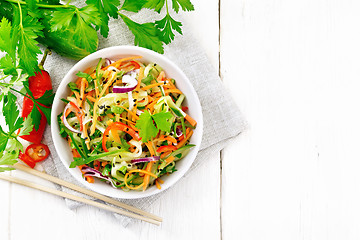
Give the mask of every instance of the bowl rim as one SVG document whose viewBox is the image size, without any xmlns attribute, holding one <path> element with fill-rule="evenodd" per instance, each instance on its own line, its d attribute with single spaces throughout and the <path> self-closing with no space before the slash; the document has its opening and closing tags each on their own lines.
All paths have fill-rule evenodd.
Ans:
<svg viewBox="0 0 360 240">
<path fill-rule="evenodd" d="M 140 47 L 123 45 L 124 46 L 115 46 L 104 48 L 93 53 L 80 60 L 74 65 L 71 68 L 66 74 L 61 81 L 56 92 L 53 105 L 53 110 L 51 114 L 51 133 L 55 149 L 62 163 L 66 169 L 79 183 L 93 191 L 112 197 L 123 199 L 138 199 L 155 195 L 171 187 L 183 177 L 189 170 L 195 160 L 201 144 L 203 133 L 203 117 L 201 104 L 198 96 L 192 84 L 186 75 L 178 66 L 165 56 L 151 50 Z M 87 182 L 82 178 L 81 174 L 77 174 L 69 168 L 68 163 L 63 155 L 59 154 L 63 149 L 60 145 L 60 141 L 64 139 L 60 137 L 58 125 L 57 116 L 59 113 L 54 110 L 61 102 L 59 95 L 63 94 L 67 89 L 67 84 L 72 81 L 74 70 L 81 68 L 81 69 L 85 69 L 90 61 L 110 54 L 106 54 L 106 53 L 116 52 L 115 55 L 134 55 L 141 55 L 145 61 L 147 59 L 142 55 L 148 55 L 164 62 L 171 67 L 173 71 L 180 75 L 181 79 L 180 81 L 184 81 L 187 86 L 187 90 L 192 96 L 195 101 L 194 105 L 197 105 L 199 112 L 197 119 L 197 126 L 195 130 L 197 135 L 197 139 L 196 145 L 191 151 L 183 160 L 191 154 L 191 158 L 186 165 L 182 167 L 180 173 L 171 178 L 171 177 L 174 173 L 169 175 L 170 179 L 166 179 L 167 184 L 163 184 L 161 188 L 153 191 L 133 191 L 125 192 L 119 189 L 115 189 L 118 193 L 113 195 L 110 190 L 107 191 L 97 187 L 97 183 L 91 184 Z M 83 64 L 85 67 L 81 67 Z M 113 188 L 109 185 L 111 189 Z"/>
</svg>

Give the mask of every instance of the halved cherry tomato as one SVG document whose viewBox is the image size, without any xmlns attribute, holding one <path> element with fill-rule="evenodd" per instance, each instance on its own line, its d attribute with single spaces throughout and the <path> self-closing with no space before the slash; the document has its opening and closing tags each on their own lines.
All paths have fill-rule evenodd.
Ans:
<svg viewBox="0 0 360 240">
<path fill-rule="evenodd" d="M 26 149 L 25 154 L 31 158 L 34 163 L 39 162 L 44 160 L 49 156 L 50 152 L 50 151 L 47 145 L 43 144 L 30 144 Z"/>
<path fill-rule="evenodd" d="M 108 152 L 108 150 L 106 146 L 106 142 L 109 135 L 110 131 L 115 130 L 117 130 L 125 132 L 132 136 L 135 140 L 139 140 L 141 139 L 138 133 L 132 128 L 127 125 L 120 122 L 115 122 L 113 123 L 107 127 L 103 134 L 102 146 L 104 151 L 107 152 Z"/>
<path fill-rule="evenodd" d="M 158 153 L 170 151 L 174 151 L 178 149 L 174 146 L 172 145 L 164 145 L 166 146 L 162 146 L 157 149 L 157 151 Z"/>
<path fill-rule="evenodd" d="M 36 163 L 32 160 L 32 158 L 28 156 L 29 155 L 22 153 L 21 150 L 18 158 L 28 165 L 29 167 L 34 168 Z"/>
</svg>

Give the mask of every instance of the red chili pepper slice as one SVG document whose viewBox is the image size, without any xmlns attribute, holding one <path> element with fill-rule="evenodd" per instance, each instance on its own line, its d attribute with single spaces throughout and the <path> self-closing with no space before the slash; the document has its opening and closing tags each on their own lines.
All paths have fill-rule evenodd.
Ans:
<svg viewBox="0 0 360 240">
<path fill-rule="evenodd" d="M 30 144 L 26 149 L 25 154 L 31 158 L 34 163 L 39 162 L 44 160 L 49 156 L 50 152 L 50 151 L 47 145 L 43 144 Z"/>
<path fill-rule="evenodd" d="M 134 68 L 139 69 L 140 67 L 140 65 L 135 61 L 131 61 L 131 63 L 136 67 Z"/>
<path fill-rule="evenodd" d="M 131 136 L 136 140 L 140 140 L 141 139 L 138 133 L 132 128 L 127 125 L 120 122 L 115 122 L 113 123 L 107 127 L 103 134 L 102 146 L 104 151 L 107 152 L 108 152 L 108 150 L 106 146 L 106 142 L 108 138 L 110 131 L 115 130 L 117 130 L 122 131 L 127 133 Z"/>
<path fill-rule="evenodd" d="M 75 103 L 71 102 L 70 103 L 71 107 L 75 110 L 73 111 L 75 114 L 80 123 L 80 131 L 84 130 L 83 129 L 83 113 L 80 109 Z"/>
<path fill-rule="evenodd" d="M 188 107 L 187 106 L 183 106 L 182 109 L 182 111 L 186 112 L 188 109 Z"/>
<path fill-rule="evenodd" d="M 25 154 L 21 152 L 20 153 L 18 158 L 28 165 L 29 167 L 34 168 L 36 164 L 32 159 L 31 157 L 26 154 Z"/>
<path fill-rule="evenodd" d="M 166 146 L 162 146 L 157 149 L 158 154 L 159 153 L 169 151 L 174 151 L 178 149 L 174 146 L 172 145 L 164 145 Z"/>
<path fill-rule="evenodd" d="M 33 76 L 29 78 L 29 88 L 33 95 L 35 99 L 40 98 L 44 94 L 46 90 L 51 90 L 52 86 L 51 79 L 47 71 L 43 70 L 37 73 Z M 20 136 L 24 139 L 33 143 L 40 143 L 42 139 L 45 128 L 47 124 L 46 118 L 42 111 L 38 108 L 41 114 L 40 124 L 38 130 L 33 129 L 29 135 Z M 24 120 L 31 112 L 34 106 L 33 102 L 29 97 L 24 97 L 22 115 Z"/>
</svg>

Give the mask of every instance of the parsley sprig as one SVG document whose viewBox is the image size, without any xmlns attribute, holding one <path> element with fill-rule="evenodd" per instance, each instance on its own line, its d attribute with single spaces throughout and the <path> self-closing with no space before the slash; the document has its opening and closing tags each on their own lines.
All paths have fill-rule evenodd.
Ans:
<svg viewBox="0 0 360 240">
<path fill-rule="evenodd" d="M 135 127 L 139 129 L 139 134 L 142 138 L 143 143 L 144 142 L 148 142 L 149 140 L 157 135 L 159 131 L 162 131 L 169 132 L 171 128 L 171 124 L 172 124 L 170 120 L 174 117 L 173 116 L 170 112 L 165 112 L 165 111 L 153 114 L 152 116 L 149 112 L 150 111 L 146 111 L 140 115 L 139 120 L 137 120 Z"/>
</svg>

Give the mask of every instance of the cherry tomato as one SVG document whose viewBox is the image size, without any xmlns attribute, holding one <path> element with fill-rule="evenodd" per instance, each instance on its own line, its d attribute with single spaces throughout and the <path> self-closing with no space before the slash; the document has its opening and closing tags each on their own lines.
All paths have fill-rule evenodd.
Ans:
<svg viewBox="0 0 360 240">
<path fill-rule="evenodd" d="M 25 154 L 31 158 L 34 163 L 39 162 L 44 160 L 49 156 L 50 152 L 50 151 L 47 145 L 43 144 L 30 144 L 26 149 Z"/>
</svg>

